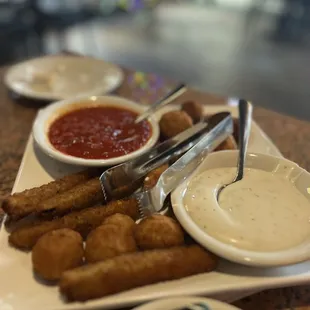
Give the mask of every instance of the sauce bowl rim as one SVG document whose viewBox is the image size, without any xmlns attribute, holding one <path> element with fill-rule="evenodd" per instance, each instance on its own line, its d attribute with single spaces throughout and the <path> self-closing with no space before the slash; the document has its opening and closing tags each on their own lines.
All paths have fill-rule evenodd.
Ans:
<svg viewBox="0 0 310 310">
<path fill-rule="evenodd" d="M 152 115 L 147 119 L 150 124 L 152 129 L 152 133 L 147 143 L 137 150 L 128 154 L 108 159 L 85 159 L 65 154 L 53 147 L 48 138 L 48 130 L 52 122 L 64 113 L 65 110 L 69 111 L 75 109 L 74 106 L 84 107 L 93 106 L 113 106 L 128 109 L 140 113 L 144 112 L 145 107 L 135 102 L 123 97 L 111 95 L 105 96 L 81 96 L 55 102 L 40 110 L 37 115 L 33 124 L 32 133 L 36 145 L 47 155 L 59 161 L 72 165 L 100 167 L 101 166 L 111 166 L 122 163 L 126 161 L 131 160 L 143 154 L 155 145 L 159 138 L 159 126 L 157 121 Z"/>
<path fill-rule="evenodd" d="M 237 161 L 238 151 L 232 151 L 230 150 L 211 153 L 193 175 L 187 180 L 172 192 L 171 199 L 172 207 L 175 215 L 182 226 L 189 234 L 195 240 L 204 247 L 219 256 L 233 262 L 245 265 L 259 267 L 269 267 L 290 265 L 305 261 L 310 259 L 310 236 L 302 243 L 287 249 L 269 252 L 265 251 L 257 251 L 241 249 L 220 241 L 201 229 L 192 219 L 185 209 L 183 202 L 183 198 L 188 184 L 195 175 L 212 168 L 204 168 L 208 160 L 218 157 L 219 162 L 226 163 L 222 167 L 232 167 L 227 165 L 227 159 L 232 158 Z M 272 161 L 285 164 L 291 169 L 290 173 L 297 175 L 297 179 L 302 176 L 308 178 L 310 183 L 310 173 L 295 163 L 285 158 L 259 153 L 247 153 L 247 160 L 252 159 L 260 161 L 263 164 L 268 161 Z M 217 164 L 214 168 L 219 168 Z M 310 208 L 310 201 L 308 196 Z M 300 192 L 302 191 L 297 187 Z"/>
</svg>

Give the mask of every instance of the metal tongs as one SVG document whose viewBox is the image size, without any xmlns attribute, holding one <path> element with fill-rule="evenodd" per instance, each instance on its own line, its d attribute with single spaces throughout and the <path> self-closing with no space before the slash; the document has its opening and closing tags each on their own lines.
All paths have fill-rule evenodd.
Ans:
<svg viewBox="0 0 310 310">
<path fill-rule="evenodd" d="M 166 197 L 179 185 L 183 182 L 191 175 L 207 156 L 211 152 L 224 141 L 233 133 L 233 119 L 229 113 L 221 113 L 223 118 L 218 124 L 201 138 L 199 142 L 188 151 L 166 170 L 162 173 L 155 186 L 151 189 L 145 191 L 141 190 L 133 195 L 138 201 L 140 215 L 143 218 L 160 211 L 163 207 Z M 213 128 L 212 122 L 207 125 Z"/>
<path fill-rule="evenodd" d="M 168 162 L 176 159 L 187 151 L 197 143 L 205 133 L 209 131 L 225 118 L 230 115 L 227 111 L 221 113 L 215 114 L 208 119 L 208 123 L 200 122 L 172 138 L 160 144 L 136 159 L 110 168 L 103 172 L 100 178 L 101 185 L 105 200 L 107 202 L 114 199 L 120 199 L 130 195 L 141 186 L 145 176 L 151 171 Z"/>
<path fill-rule="evenodd" d="M 110 168 L 103 172 L 100 178 L 101 185 L 105 200 L 107 202 L 113 199 L 121 199 L 133 193 L 136 189 L 140 187 L 144 178 L 149 172 L 170 161 L 175 159 L 191 148 L 208 129 L 207 122 L 200 122 L 172 138 L 158 145 L 136 159 Z"/>
</svg>

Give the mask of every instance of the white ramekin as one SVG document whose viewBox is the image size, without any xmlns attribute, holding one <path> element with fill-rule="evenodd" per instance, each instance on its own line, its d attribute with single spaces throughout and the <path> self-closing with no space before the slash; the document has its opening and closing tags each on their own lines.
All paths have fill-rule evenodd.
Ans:
<svg viewBox="0 0 310 310">
<path fill-rule="evenodd" d="M 222 242 L 211 236 L 201 229 L 196 224 L 185 209 L 183 202 L 183 198 L 188 184 L 194 176 L 206 170 L 215 168 L 226 167 L 236 167 L 238 154 L 238 151 L 222 151 L 210 154 L 193 175 L 173 192 L 171 197 L 173 210 L 178 220 L 185 230 L 200 244 L 214 253 L 221 257 L 234 262 L 246 265 L 261 267 L 266 267 L 286 265 L 302 262 L 310 259 L 310 236 L 302 243 L 291 248 L 279 251 L 267 252 L 251 251 L 238 248 Z M 303 169 L 293 162 L 283 158 L 269 155 L 254 153 L 247 153 L 246 166 L 249 168 L 254 168 L 271 172 L 277 169 L 285 168 L 287 178 L 293 182 L 296 187 L 309 201 L 309 209 L 310 207 L 310 173 Z"/>
<path fill-rule="evenodd" d="M 159 127 L 155 118 L 151 116 L 148 120 L 152 128 L 152 135 L 145 145 L 135 151 L 125 155 L 113 158 L 105 159 L 85 159 L 68 155 L 57 150 L 50 142 L 48 136 L 48 131 L 52 122 L 62 114 L 68 111 L 83 107 L 100 106 L 112 106 L 125 108 L 141 114 L 146 108 L 125 98 L 114 96 L 92 96 L 90 97 L 80 97 L 56 102 L 39 111 L 33 125 L 33 136 L 36 143 L 43 152 L 55 159 L 69 164 L 85 166 L 112 166 L 133 159 L 142 154 L 154 146 L 158 139 L 159 135 Z"/>
</svg>

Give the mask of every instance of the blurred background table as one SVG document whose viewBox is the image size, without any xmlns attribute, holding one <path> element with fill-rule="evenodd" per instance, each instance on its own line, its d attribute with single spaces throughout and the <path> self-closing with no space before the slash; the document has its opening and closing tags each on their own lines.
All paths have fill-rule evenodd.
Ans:
<svg viewBox="0 0 310 310">
<path fill-rule="evenodd" d="M 308 64 L 310 56 L 309 37 L 309 0 L 121 0 L 0 0 L 0 37 L 1 43 L 0 64 L 7 64 L 19 60 L 44 54 L 57 53 L 66 49 L 104 59 L 145 72 L 152 72 L 177 80 L 181 80 L 196 88 L 219 94 L 247 98 L 264 107 L 310 121 L 309 89 L 310 72 Z"/>
<path fill-rule="evenodd" d="M 1 139 L 0 156 L 0 195 L 4 196 L 10 193 L 20 164 L 25 146 L 31 130 L 32 122 L 38 110 L 44 103 L 18 98 L 13 98 L 1 81 L 0 87 L 0 135 Z M 310 124 L 257 106 L 254 112 L 254 119 L 276 144 L 284 156 L 296 162 L 310 171 L 310 141 L 309 136 Z M 299 310 L 310 309 L 310 286 L 271 290 L 248 297 L 236 303 L 240 308 L 246 310 L 293 309 Z M 115 93 L 147 105 L 160 97 L 173 86 L 175 82 L 153 74 L 124 69 L 125 75 L 124 82 Z M 181 101 L 188 99 L 195 100 L 204 104 L 227 104 L 227 98 L 204 93 L 194 90 L 190 90 L 181 97 Z M 0 78 L 2 82 L 7 67 L 0 67 Z"/>
</svg>

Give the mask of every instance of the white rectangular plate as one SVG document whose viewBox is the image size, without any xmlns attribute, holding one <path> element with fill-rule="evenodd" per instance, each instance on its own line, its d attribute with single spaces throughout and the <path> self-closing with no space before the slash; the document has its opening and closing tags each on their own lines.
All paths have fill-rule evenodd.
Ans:
<svg viewBox="0 0 310 310">
<path fill-rule="evenodd" d="M 142 287 L 104 298 L 83 303 L 66 304 L 61 298 L 58 292 L 58 288 L 54 286 L 48 286 L 37 281 L 32 273 L 31 258 L 30 254 L 15 249 L 9 246 L 7 241 L 8 233 L 2 225 L 0 236 L 0 309 L 12 310 L 71 309 L 110 309 L 134 305 L 153 299 L 170 296 L 184 295 L 188 294 L 209 296 L 228 301 L 232 301 L 241 297 L 262 289 L 303 284 L 310 281 L 310 262 L 287 267 L 265 269 L 251 268 L 223 261 L 217 271 L 173 281 Z M 30 137 L 26 147 L 23 159 L 14 185 L 13 192 L 18 192 L 28 188 L 41 185 L 59 177 L 77 170 L 77 168 L 57 162 L 41 153 L 34 145 L 32 137 Z M 264 153 L 281 156 L 279 151 L 257 125 L 253 121 L 249 146 L 249 151 Z M 238 115 L 235 107 L 219 106 L 205 106 L 205 113 L 211 114 L 226 110 L 230 110 L 234 116 Z"/>
</svg>

